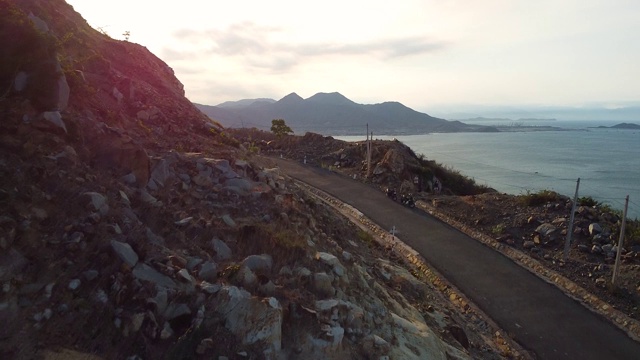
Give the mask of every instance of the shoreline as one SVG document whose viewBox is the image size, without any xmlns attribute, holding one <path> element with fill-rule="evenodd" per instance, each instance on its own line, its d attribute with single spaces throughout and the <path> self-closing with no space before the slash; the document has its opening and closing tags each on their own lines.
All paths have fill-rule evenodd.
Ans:
<svg viewBox="0 0 640 360">
<path fill-rule="evenodd" d="M 632 219 L 640 218 L 640 189 L 636 189 L 629 182 L 619 182 L 618 178 L 623 178 L 614 170 L 606 170 L 611 168 L 609 154 L 603 155 L 603 159 L 571 159 L 572 163 L 565 165 L 549 155 L 552 161 L 544 161 L 542 157 L 534 158 L 539 148 L 533 148 L 530 152 L 517 148 L 518 144 L 525 141 L 531 144 L 536 144 L 538 136 L 555 139 L 552 143 L 564 139 L 557 132 L 504 132 L 499 135 L 483 134 L 483 136 L 472 136 L 468 133 L 435 134 L 423 135 L 375 135 L 376 140 L 398 140 L 413 150 L 416 154 L 420 154 L 473 180 L 479 185 L 485 185 L 499 192 L 515 196 L 547 190 L 573 198 L 577 179 L 581 178 L 579 197 L 590 197 L 621 212 L 624 207 L 624 197 L 629 194 L 630 200 L 627 218 Z M 579 131 L 580 137 L 594 138 L 604 144 L 607 137 L 595 132 L 590 133 Z M 349 142 L 363 141 L 365 136 L 334 136 L 334 138 Z M 587 155 L 579 152 L 586 140 L 582 140 L 566 145 L 574 147 L 573 151 L 584 157 Z M 506 135 L 508 144 L 494 143 L 500 135 Z M 628 178 L 633 178 L 633 169 L 630 165 L 625 171 L 631 172 Z M 566 156 L 557 148 L 553 149 L 557 156 Z M 502 145 L 500 151 L 492 148 L 494 144 Z M 631 138 L 635 135 L 631 132 L 623 132 Z M 611 138 L 615 133 L 605 132 Z M 599 165 L 601 169 L 590 169 Z M 518 155 L 526 160 L 516 159 Z"/>
</svg>

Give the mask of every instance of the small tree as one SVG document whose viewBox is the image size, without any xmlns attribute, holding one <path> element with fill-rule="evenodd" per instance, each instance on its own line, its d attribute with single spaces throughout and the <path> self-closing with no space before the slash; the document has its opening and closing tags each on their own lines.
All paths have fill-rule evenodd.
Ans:
<svg viewBox="0 0 640 360">
<path fill-rule="evenodd" d="M 293 133 L 293 130 L 288 126 L 286 124 L 284 119 L 273 119 L 272 122 L 271 130 L 276 136 L 280 137 L 283 135 L 290 134 L 288 133 Z"/>
</svg>

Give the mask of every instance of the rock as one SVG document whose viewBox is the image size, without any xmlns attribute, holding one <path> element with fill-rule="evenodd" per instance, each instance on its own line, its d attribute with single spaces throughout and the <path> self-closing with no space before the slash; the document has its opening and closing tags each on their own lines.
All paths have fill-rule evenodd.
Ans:
<svg viewBox="0 0 640 360">
<path fill-rule="evenodd" d="M 159 245 L 164 244 L 164 239 L 160 236 L 156 235 L 152 230 L 147 227 L 146 230 L 146 234 L 147 240 L 154 244 L 155 244 Z"/>
<path fill-rule="evenodd" d="M 611 244 L 606 244 L 601 247 L 602 251 L 606 254 L 612 252 L 613 248 L 613 245 Z"/>
<path fill-rule="evenodd" d="M 160 337 L 163 340 L 165 340 L 173 336 L 174 333 L 173 330 L 170 325 L 169 322 L 165 322 L 163 329 L 161 332 Z"/>
<path fill-rule="evenodd" d="M 200 355 L 204 355 L 208 349 L 214 348 L 215 344 L 215 343 L 213 339 L 211 338 L 207 338 L 202 340 L 199 344 L 196 349 L 196 353 Z M 217 359 L 220 360 L 220 357 Z"/>
<path fill-rule="evenodd" d="M 579 251 L 587 253 L 591 251 L 590 250 L 588 246 L 583 244 L 579 244 L 578 247 L 578 249 Z"/>
<path fill-rule="evenodd" d="M 532 241 L 525 241 L 523 244 L 523 248 L 527 249 L 531 249 L 535 247 L 535 243 Z"/>
<path fill-rule="evenodd" d="M 272 267 L 273 261 L 271 255 L 267 254 L 263 254 L 261 255 L 251 255 L 247 257 L 241 262 L 242 266 L 245 266 L 251 270 L 255 272 L 266 272 L 266 273 L 270 272 Z"/>
<path fill-rule="evenodd" d="M 190 272 L 194 272 L 194 271 L 196 267 L 204 262 L 204 260 L 200 258 L 196 257 L 189 257 L 185 266 L 186 266 L 186 269 Z"/>
<path fill-rule="evenodd" d="M 352 254 L 350 252 L 344 251 L 343 250 L 342 256 L 345 261 L 350 262 L 352 259 Z"/>
<path fill-rule="evenodd" d="M 387 341 L 375 334 L 371 334 L 363 338 L 362 343 L 363 350 L 369 359 L 379 359 L 380 357 L 388 354 L 390 350 L 391 346 Z"/>
<path fill-rule="evenodd" d="M 151 172 L 149 180 L 147 186 L 151 189 L 157 189 L 165 186 L 166 182 L 173 176 L 170 169 L 169 165 L 169 161 L 166 159 L 161 159 L 156 163 Z"/>
<path fill-rule="evenodd" d="M 162 314 L 166 311 L 168 304 L 168 295 L 167 290 L 163 288 L 159 288 L 155 297 L 153 298 L 148 298 L 147 300 L 147 304 L 151 304 L 155 306 L 156 313 L 158 314 Z"/>
<path fill-rule="evenodd" d="M 202 264 L 198 273 L 198 277 L 203 280 L 210 282 L 215 282 L 217 279 L 217 264 L 213 262 L 207 261 Z"/>
<path fill-rule="evenodd" d="M 257 284 L 258 278 L 255 273 L 245 266 L 241 266 L 237 273 L 235 274 L 234 279 L 237 283 L 241 284 L 244 288 L 251 289 Z"/>
<path fill-rule="evenodd" d="M 29 260 L 28 260 L 18 251 L 16 249 L 10 248 L 9 251 L 3 251 L 0 255 L 0 281 L 4 282 L 9 280 L 16 274 L 22 273 L 22 269 L 29 264 Z"/>
<path fill-rule="evenodd" d="M 135 333 L 139 331 L 145 319 L 145 313 L 137 313 L 132 316 L 130 326 L 131 331 Z"/>
<path fill-rule="evenodd" d="M 239 338 L 243 345 L 252 345 L 263 350 L 263 354 L 273 354 L 281 350 L 283 316 L 281 307 L 277 300 L 271 298 L 265 301 L 253 297 L 246 291 L 232 286 L 222 288 L 215 298 L 212 308 L 225 319 L 225 327 Z M 273 356 L 264 356 L 270 358 Z"/>
<path fill-rule="evenodd" d="M 223 215 L 222 218 L 223 222 L 228 226 L 234 228 L 237 226 L 235 222 L 231 217 L 232 216 L 227 215 Z"/>
<path fill-rule="evenodd" d="M 99 276 L 99 272 L 96 270 L 88 270 L 82 273 L 84 277 L 87 281 L 91 281 L 95 279 Z"/>
<path fill-rule="evenodd" d="M 193 183 L 194 183 L 199 186 L 204 187 L 209 187 L 213 186 L 213 181 L 210 174 L 204 173 L 205 172 L 200 172 L 200 173 L 192 178 Z"/>
<path fill-rule="evenodd" d="M 231 250 L 226 243 L 221 240 L 217 239 L 213 239 L 211 243 L 212 248 L 215 253 L 214 257 L 216 261 L 224 261 L 230 259 L 232 255 L 232 251 Z"/>
<path fill-rule="evenodd" d="M 185 218 L 184 218 L 173 223 L 176 225 L 181 226 L 183 226 L 188 225 L 193 219 L 193 217 L 187 217 Z"/>
<path fill-rule="evenodd" d="M 259 284 L 257 289 L 258 293 L 264 296 L 272 296 L 276 294 L 276 289 L 277 291 L 276 285 L 269 279 L 268 278 L 266 282 L 264 282 L 264 278 L 259 278 Z"/>
<path fill-rule="evenodd" d="M 121 242 L 115 240 L 111 240 L 111 246 L 114 251 L 123 262 L 132 268 L 138 263 L 139 258 L 137 254 L 131 247 L 129 244 Z"/>
<path fill-rule="evenodd" d="M 336 275 L 340 276 L 344 276 L 346 271 L 343 265 L 342 265 L 337 257 L 331 254 L 323 252 L 316 252 L 315 259 L 320 261 L 328 265 L 332 266 L 333 271 Z"/>
<path fill-rule="evenodd" d="M 82 282 L 78 279 L 73 279 L 69 282 L 68 287 L 69 289 L 73 291 L 78 289 L 80 287 L 81 283 Z"/>
<path fill-rule="evenodd" d="M 403 358 L 408 355 L 414 357 L 410 354 L 415 354 L 415 350 L 410 349 L 419 349 L 421 359 L 437 359 L 446 360 L 447 358 L 445 346 L 442 342 L 426 324 L 419 318 L 406 319 L 401 317 L 394 313 L 391 313 L 394 326 L 393 333 L 398 342 L 398 346 L 391 349 L 389 355 L 390 358 Z M 403 344 L 411 344 L 410 348 Z"/>
<path fill-rule="evenodd" d="M 100 215 L 105 216 L 109 213 L 109 207 L 107 203 L 107 198 L 103 195 L 96 192 L 85 192 L 83 195 L 85 199 L 88 199 L 89 204 L 92 210 L 100 213 Z"/>
<path fill-rule="evenodd" d="M 215 294 L 220 291 L 220 290 L 222 286 L 219 284 L 211 284 L 205 281 L 204 281 L 200 283 L 200 288 L 205 292 L 209 294 Z"/>
<path fill-rule="evenodd" d="M 160 273 L 156 270 L 149 266 L 143 263 L 139 262 L 133 270 L 133 274 L 137 279 L 151 282 L 157 285 L 162 286 L 168 288 L 177 289 L 178 287 L 176 283 L 170 278 Z"/>
<path fill-rule="evenodd" d="M 598 245 L 593 245 L 591 249 L 591 252 L 595 254 L 602 254 L 603 252 L 602 248 Z"/>
<path fill-rule="evenodd" d="M 557 228 L 553 225 L 549 223 L 543 223 L 537 227 L 535 231 L 539 234 L 545 238 L 547 238 L 557 231 Z"/>
<path fill-rule="evenodd" d="M 251 192 L 255 185 L 249 180 L 244 178 L 229 178 L 231 179 L 227 179 L 224 183 L 226 188 L 235 188 L 241 191 L 242 192 Z"/>
<path fill-rule="evenodd" d="M 589 234 L 593 236 L 602 232 L 602 227 L 597 223 L 591 223 L 588 228 L 589 232 Z"/>
<path fill-rule="evenodd" d="M 172 304 L 168 306 L 164 312 L 164 318 L 167 320 L 172 320 L 182 316 L 189 315 L 191 314 L 191 311 L 188 305 L 183 303 L 178 303 L 180 304 Z"/>
<path fill-rule="evenodd" d="M 321 273 L 315 273 L 313 276 L 313 289 L 315 293 L 319 296 L 323 298 L 334 297 L 336 290 L 332 284 L 333 278 L 329 275 L 323 272 Z"/>
<path fill-rule="evenodd" d="M 43 119 L 64 130 L 65 133 L 67 133 L 67 129 L 62 117 L 61 113 L 58 111 L 47 111 L 42 113 L 42 115 Z"/>
<path fill-rule="evenodd" d="M 197 282 L 196 281 L 189 273 L 187 269 L 180 269 L 177 274 L 178 274 L 179 278 L 188 283 L 194 284 Z"/>
</svg>

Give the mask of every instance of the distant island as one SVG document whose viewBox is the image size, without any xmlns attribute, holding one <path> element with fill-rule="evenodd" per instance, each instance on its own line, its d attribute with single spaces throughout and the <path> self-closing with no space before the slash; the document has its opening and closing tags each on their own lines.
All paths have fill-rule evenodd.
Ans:
<svg viewBox="0 0 640 360">
<path fill-rule="evenodd" d="M 509 118 L 501 118 L 479 117 L 473 117 L 475 118 L 460 119 L 456 119 L 457 121 L 468 122 L 525 122 L 523 121 L 532 122 L 543 122 L 558 121 L 554 118 L 520 118 L 516 120 Z"/>
<path fill-rule="evenodd" d="M 606 129 L 625 129 L 636 130 L 640 130 L 640 126 L 639 124 L 631 123 L 620 123 L 609 127 L 607 126 L 601 126 L 595 127 L 593 128 Z"/>
</svg>

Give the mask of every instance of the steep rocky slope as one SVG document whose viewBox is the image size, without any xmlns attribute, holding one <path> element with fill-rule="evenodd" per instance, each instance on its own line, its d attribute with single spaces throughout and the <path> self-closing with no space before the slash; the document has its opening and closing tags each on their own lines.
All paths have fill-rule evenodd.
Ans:
<svg viewBox="0 0 640 360">
<path fill-rule="evenodd" d="M 491 359 L 527 356 L 466 301 L 451 302 L 450 288 L 443 279 L 425 281 L 422 273 L 382 247 L 373 236 L 256 159 L 227 132 L 207 118 L 188 101 L 172 70 L 141 45 L 116 41 L 91 29 L 73 9 L 61 0 L 0 0 L 0 40 L 4 56 L 0 75 L 0 253 L 0 357 L 8 359 L 121 359 L 194 358 L 417 359 Z"/>
</svg>

